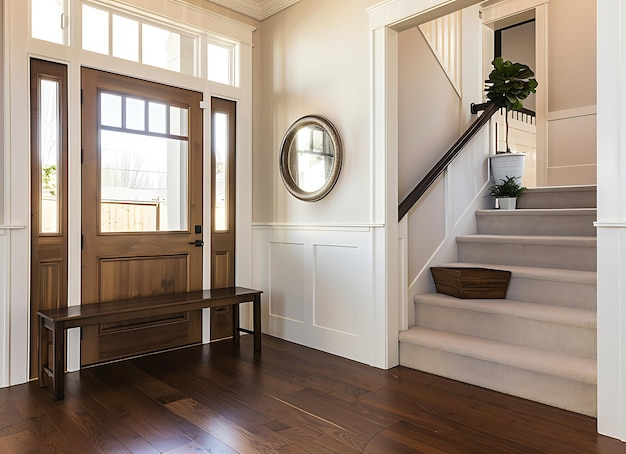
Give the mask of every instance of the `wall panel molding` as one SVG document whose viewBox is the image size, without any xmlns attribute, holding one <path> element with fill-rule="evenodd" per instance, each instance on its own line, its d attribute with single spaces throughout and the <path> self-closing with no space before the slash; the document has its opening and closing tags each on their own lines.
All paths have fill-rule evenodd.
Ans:
<svg viewBox="0 0 626 454">
<path fill-rule="evenodd" d="M 315 228 L 269 225 L 256 225 L 253 231 L 254 250 L 258 252 L 253 261 L 254 276 L 253 285 L 263 290 L 263 330 L 268 334 L 368 364 L 381 362 L 373 356 L 374 340 L 371 335 L 375 320 L 375 307 L 373 275 L 373 253 L 374 233 L 380 230 L 360 227 L 334 229 L 325 227 Z"/>
<path fill-rule="evenodd" d="M 354 275 L 361 273 L 358 247 L 347 245 L 335 245 L 313 244 L 313 296 L 312 300 L 313 320 L 313 325 L 318 328 L 333 330 L 345 335 L 358 336 L 361 316 L 360 304 L 364 299 L 362 292 L 362 281 L 354 279 Z"/>
</svg>

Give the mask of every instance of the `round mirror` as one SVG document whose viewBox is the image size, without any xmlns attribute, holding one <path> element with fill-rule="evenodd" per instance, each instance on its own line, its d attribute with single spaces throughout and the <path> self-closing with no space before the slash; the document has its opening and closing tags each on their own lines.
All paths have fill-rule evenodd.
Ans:
<svg viewBox="0 0 626 454">
<path fill-rule="evenodd" d="M 318 201 L 329 193 L 337 181 L 342 163 L 343 151 L 340 136 L 331 122 L 321 116 L 309 115 L 301 118 L 292 124 L 286 133 L 281 144 L 280 163 L 280 173 L 283 181 L 288 190 L 297 198 L 307 201 Z"/>
</svg>

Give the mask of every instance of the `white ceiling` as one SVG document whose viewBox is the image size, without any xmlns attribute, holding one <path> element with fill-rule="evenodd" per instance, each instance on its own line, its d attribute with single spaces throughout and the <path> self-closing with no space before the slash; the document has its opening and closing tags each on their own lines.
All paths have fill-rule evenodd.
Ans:
<svg viewBox="0 0 626 454">
<path fill-rule="evenodd" d="M 258 20 L 262 20 L 282 10 L 299 1 L 300 0 L 209 0 L 211 1 L 246 15 L 254 18 Z"/>
</svg>

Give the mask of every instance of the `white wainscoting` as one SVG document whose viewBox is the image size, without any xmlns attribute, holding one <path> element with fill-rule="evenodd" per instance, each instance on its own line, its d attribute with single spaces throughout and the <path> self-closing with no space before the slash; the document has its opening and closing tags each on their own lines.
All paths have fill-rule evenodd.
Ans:
<svg viewBox="0 0 626 454">
<path fill-rule="evenodd" d="M 16 383 L 11 383 L 10 366 L 11 350 L 10 352 L 11 338 L 10 324 L 11 316 L 11 285 L 10 272 L 11 268 L 10 264 L 11 260 L 11 232 L 14 230 L 21 230 L 25 228 L 24 226 L 0 225 L 0 387 L 6 387 Z"/>
<path fill-rule="evenodd" d="M 9 256 L 8 251 L 8 237 L 7 233 L 4 229 L 0 229 L 0 387 L 5 387 L 9 385 L 9 372 L 8 368 L 9 358 L 9 311 L 8 303 L 9 299 L 8 286 L 8 273 L 9 265 L 8 260 Z"/>
<path fill-rule="evenodd" d="M 550 186 L 586 184 L 596 184 L 597 178 L 597 132 L 597 108 L 595 104 L 578 108 L 549 112 L 547 117 L 548 123 L 548 181 Z"/>
<path fill-rule="evenodd" d="M 255 254 L 253 270 L 254 286 L 263 289 L 263 332 L 284 339 L 369 364 L 373 362 L 372 352 L 375 305 L 374 299 L 373 258 L 374 229 L 378 226 L 299 226 L 283 224 L 267 224 L 255 223 L 253 230 L 253 238 Z"/>
</svg>

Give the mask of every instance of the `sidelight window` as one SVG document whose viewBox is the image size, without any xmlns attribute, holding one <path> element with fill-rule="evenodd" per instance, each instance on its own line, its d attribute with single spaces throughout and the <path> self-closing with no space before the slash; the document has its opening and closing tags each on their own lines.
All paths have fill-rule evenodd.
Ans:
<svg viewBox="0 0 626 454">
<path fill-rule="evenodd" d="M 213 215 L 214 221 L 214 231 L 226 231 L 229 229 L 228 224 L 228 202 L 229 198 L 228 189 L 228 174 L 229 176 L 228 165 L 229 161 L 228 157 L 229 143 L 228 144 L 229 131 L 228 114 L 219 112 L 214 114 L 213 124 L 214 150 L 214 182 L 215 188 L 213 196 L 214 198 L 214 211 Z"/>
<path fill-rule="evenodd" d="M 58 80 L 39 78 L 39 92 L 38 109 L 40 120 L 38 125 L 39 131 L 39 164 L 41 168 L 40 183 L 41 192 L 40 197 L 40 234 L 58 234 L 60 230 L 59 220 L 60 214 L 59 194 L 60 190 L 59 179 L 61 142 L 60 137 L 61 120 L 60 115 L 60 84 Z"/>
</svg>

